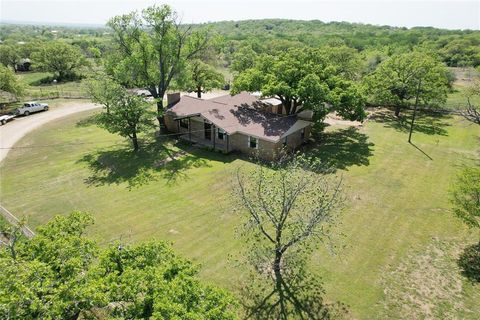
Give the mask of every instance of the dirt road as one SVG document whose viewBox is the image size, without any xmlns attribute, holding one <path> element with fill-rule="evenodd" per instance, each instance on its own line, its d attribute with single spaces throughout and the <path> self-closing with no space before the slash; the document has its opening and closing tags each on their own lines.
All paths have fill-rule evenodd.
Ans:
<svg viewBox="0 0 480 320">
<path fill-rule="evenodd" d="M 35 113 L 27 117 L 20 116 L 0 127 L 0 163 L 4 160 L 10 149 L 17 142 L 28 133 L 48 122 L 79 112 L 100 108 L 101 106 L 91 103 L 71 101 L 66 103 L 51 110 L 44 112 Z"/>
</svg>

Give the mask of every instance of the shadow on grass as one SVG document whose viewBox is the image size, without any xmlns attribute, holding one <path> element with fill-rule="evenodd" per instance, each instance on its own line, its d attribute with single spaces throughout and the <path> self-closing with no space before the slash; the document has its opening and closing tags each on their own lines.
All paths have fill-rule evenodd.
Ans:
<svg viewBox="0 0 480 320">
<path fill-rule="evenodd" d="M 480 283 L 480 243 L 477 243 L 466 247 L 460 256 L 458 260 L 458 264 L 462 271 L 462 274 L 470 281 L 474 283 Z"/>
<path fill-rule="evenodd" d="M 188 179 L 188 170 L 192 168 L 205 167 L 210 167 L 210 160 L 230 161 L 230 157 L 219 154 L 206 152 L 182 143 L 176 143 L 174 148 L 165 141 L 142 142 L 141 149 L 137 152 L 133 152 L 130 147 L 123 147 L 115 149 L 98 151 L 85 155 L 77 162 L 86 163 L 91 171 L 91 175 L 85 179 L 85 183 L 92 186 L 97 186 L 113 184 L 127 183 L 129 189 L 141 186 L 157 180 L 160 178 L 166 179 L 167 184 L 173 184 L 180 180 Z"/>
<path fill-rule="evenodd" d="M 369 157 L 373 155 L 373 143 L 368 141 L 368 136 L 362 133 L 356 127 L 351 127 L 344 129 L 339 129 L 334 131 L 317 133 L 314 137 L 315 141 L 306 147 L 308 155 L 319 158 L 325 166 L 334 170 L 340 169 L 344 170 L 353 165 L 361 166 L 362 165 L 369 166 Z"/>
<path fill-rule="evenodd" d="M 446 121 L 453 116 L 436 112 L 419 111 L 416 118 L 414 126 L 414 132 L 418 132 L 429 135 L 436 135 L 447 136 L 448 134 L 446 128 L 452 125 Z M 408 133 L 410 129 L 411 117 L 410 113 L 401 115 L 397 118 L 391 110 L 382 110 L 376 112 L 369 117 L 370 121 L 374 121 L 379 123 L 383 123 L 385 127 L 395 129 L 402 132 Z"/>
<path fill-rule="evenodd" d="M 433 160 L 433 158 L 432 158 L 425 152 L 420 148 L 418 146 L 411 142 L 409 142 L 410 144 L 411 145 L 416 149 L 422 153 L 424 155 L 430 160 Z"/>
</svg>

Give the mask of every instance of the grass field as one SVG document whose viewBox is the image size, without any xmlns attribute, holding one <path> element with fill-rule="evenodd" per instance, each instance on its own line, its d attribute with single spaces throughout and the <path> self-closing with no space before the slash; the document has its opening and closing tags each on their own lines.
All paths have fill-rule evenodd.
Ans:
<svg viewBox="0 0 480 320">
<path fill-rule="evenodd" d="M 31 99 L 39 99 L 59 96 L 62 97 L 83 97 L 87 95 L 81 81 L 77 81 L 63 82 L 54 84 L 53 82 L 44 83 L 48 78 L 49 80 L 54 77 L 51 73 L 43 72 L 23 72 L 18 74 L 20 78 L 26 85 L 26 96 Z"/>
<path fill-rule="evenodd" d="M 475 318 L 479 313 L 480 286 L 472 284 L 462 277 L 456 263 L 456 258 L 464 246 L 474 243 L 479 235 L 468 231 L 449 211 L 448 190 L 456 171 L 478 158 L 480 129 L 458 117 L 421 115 L 413 139 L 414 145 L 406 143 L 408 124 L 393 119 L 390 114 L 380 112 L 362 128 L 330 128 L 311 145 L 308 151 L 333 167 L 343 176 L 347 203 L 337 227 L 340 235 L 333 240 L 337 248 L 334 256 L 322 247 L 316 252 L 311 262 L 313 270 L 323 277 L 328 300 L 345 302 L 353 318 Z M 96 224 L 89 233 L 103 244 L 120 237 L 124 241 L 136 241 L 153 237 L 173 241 L 175 248 L 184 255 L 202 264 L 201 274 L 205 279 L 232 289 L 241 282 L 242 274 L 232 259 L 243 245 L 235 230 L 241 223 L 241 218 L 234 213 L 231 202 L 232 171 L 239 166 L 252 166 L 249 162 L 237 158 L 167 143 L 167 149 L 150 140 L 140 155 L 132 156 L 124 140 L 91 126 L 77 125 L 90 114 L 84 113 L 51 123 L 25 137 L 17 146 L 51 146 L 16 149 L 11 152 L 1 167 L 1 203 L 14 213 L 28 218 L 33 227 L 43 223 L 56 214 L 65 214 L 72 210 L 85 210 L 95 214 Z M 187 155 L 167 163 L 161 161 L 183 149 Z"/>
</svg>

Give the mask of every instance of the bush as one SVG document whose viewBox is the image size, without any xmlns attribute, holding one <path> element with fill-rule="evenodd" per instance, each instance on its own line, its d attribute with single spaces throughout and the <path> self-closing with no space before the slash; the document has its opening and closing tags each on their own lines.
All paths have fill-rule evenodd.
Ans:
<svg viewBox="0 0 480 320">
<path fill-rule="evenodd" d="M 465 249 L 458 260 L 458 264 L 462 270 L 463 275 L 467 277 L 470 281 L 475 282 L 480 282 L 480 241 L 479 243 L 469 246 Z"/>
</svg>

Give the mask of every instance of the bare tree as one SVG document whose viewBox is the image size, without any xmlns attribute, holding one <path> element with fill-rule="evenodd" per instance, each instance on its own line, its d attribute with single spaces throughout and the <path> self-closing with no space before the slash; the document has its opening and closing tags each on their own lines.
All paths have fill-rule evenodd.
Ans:
<svg viewBox="0 0 480 320">
<path fill-rule="evenodd" d="M 472 122 L 480 125 L 480 105 L 472 101 L 476 99 L 480 99 L 480 80 L 477 80 L 474 84 L 469 87 L 466 92 L 467 105 L 465 109 L 460 111 L 464 118 Z"/>
<path fill-rule="evenodd" d="M 307 271 L 305 266 L 309 254 L 317 243 L 329 239 L 331 225 L 337 215 L 339 206 L 342 202 L 341 189 L 341 179 L 329 174 L 319 173 L 319 164 L 303 157 L 294 157 L 291 159 L 283 160 L 271 166 L 258 165 L 255 169 L 246 172 L 238 170 L 236 175 L 237 185 L 236 190 L 242 206 L 248 214 L 245 231 L 247 238 L 250 242 L 248 260 L 254 268 L 256 274 L 267 281 L 262 284 L 255 284 L 264 294 L 257 294 L 249 288 L 252 299 L 247 317 L 287 319 L 295 318 L 306 319 L 328 319 L 330 313 L 322 301 L 321 283 Z"/>
</svg>

